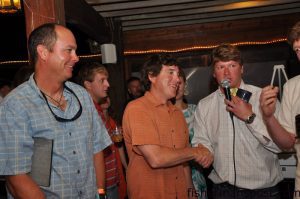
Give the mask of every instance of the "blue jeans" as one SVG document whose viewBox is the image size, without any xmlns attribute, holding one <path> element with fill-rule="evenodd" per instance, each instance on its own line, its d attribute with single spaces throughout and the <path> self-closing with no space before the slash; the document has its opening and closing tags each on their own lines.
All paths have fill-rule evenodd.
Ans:
<svg viewBox="0 0 300 199">
<path fill-rule="evenodd" d="M 280 199 L 280 195 L 279 186 L 277 185 L 273 187 L 261 189 L 257 189 L 253 190 L 236 187 L 228 183 L 222 183 L 220 184 L 213 184 L 212 192 L 213 198 L 214 199 Z"/>
</svg>

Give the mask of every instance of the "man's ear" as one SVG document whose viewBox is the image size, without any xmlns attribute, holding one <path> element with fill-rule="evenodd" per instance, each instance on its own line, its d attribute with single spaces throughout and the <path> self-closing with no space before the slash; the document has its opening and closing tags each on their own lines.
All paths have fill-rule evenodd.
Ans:
<svg viewBox="0 0 300 199">
<path fill-rule="evenodd" d="M 37 46 L 37 52 L 39 57 L 43 60 L 45 60 L 47 57 L 49 51 L 48 50 L 45 46 L 40 44 L 40 45 Z"/>
<path fill-rule="evenodd" d="M 83 86 L 84 84 L 84 87 L 88 90 L 90 90 L 91 86 L 91 82 L 87 81 L 84 81 Z"/>
<path fill-rule="evenodd" d="M 154 81 L 155 83 L 156 77 L 155 75 L 154 77 L 152 73 L 148 73 L 148 78 L 152 84 Z"/>
</svg>

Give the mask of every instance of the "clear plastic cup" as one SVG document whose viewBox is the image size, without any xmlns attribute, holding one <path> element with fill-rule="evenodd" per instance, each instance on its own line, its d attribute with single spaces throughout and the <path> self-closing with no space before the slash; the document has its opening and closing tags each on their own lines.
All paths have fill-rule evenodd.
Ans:
<svg viewBox="0 0 300 199">
<path fill-rule="evenodd" d="M 117 143 L 122 141 L 123 139 L 122 131 L 122 127 L 116 127 L 112 132 L 111 138 L 113 142 Z"/>
</svg>

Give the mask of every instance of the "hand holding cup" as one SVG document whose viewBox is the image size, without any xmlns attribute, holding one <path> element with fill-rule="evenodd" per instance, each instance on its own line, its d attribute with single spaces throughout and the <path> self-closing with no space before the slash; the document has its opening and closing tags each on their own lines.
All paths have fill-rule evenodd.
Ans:
<svg viewBox="0 0 300 199">
<path fill-rule="evenodd" d="M 118 143 L 122 141 L 123 139 L 122 131 L 122 127 L 115 126 L 117 127 L 112 131 L 111 138 L 114 143 Z"/>
</svg>

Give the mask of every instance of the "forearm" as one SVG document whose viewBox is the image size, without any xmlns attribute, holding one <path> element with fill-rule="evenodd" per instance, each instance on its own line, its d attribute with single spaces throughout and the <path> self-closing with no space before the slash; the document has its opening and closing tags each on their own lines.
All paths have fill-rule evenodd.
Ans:
<svg viewBox="0 0 300 199">
<path fill-rule="evenodd" d="M 159 156 L 158 167 L 167 167 L 177 165 L 194 159 L 195 158 L 195 154 L 193 150 L 193 148 L 189 147 L 190 148 L 179 149 L 163 148 L 161 152 L 157 154 L 158 158 Z"/>
<path fill-rule="evenodd" d="M 26 199 L 30 198 L 31 199 L 44 199 L 46 198 L 43 192 L 37 184 L 33 181 L 31 177 L 26 174 L 20 174 L 22 175 L 6 176 L 6 184 L 11 195 L 16 199 Z"/>
<path fill-rule="evenodd" d="M 94 166 L 96 175 L 96 179 L 97 187 L 100 188 L 105 188 L 105 167 L 104 156 L 103 151 L 102 151 L 95 154 L 94 155 Z"/>
<path fill-rule="evenodd" d="M 265 119 L 265 122 L 269 133 L 274 142 L 283 150 L 289 150 L 292 148 L 293 148 L 295 141 L 295 136 L 287 131 L 282 127 L 274 116 L 269 117 L 271 118 Z"/>
<path fill-rule="evenodd" d="M 143 154 L 150 166 L 154 168 L 163 168 L 177 165 L 182 163 L 194 159 L 196 155 L 196 149 L 194 148 L 188 147 L 180 149 L 177 149 L 165 147 L 154 145 L 140 145 L 142 146 L 138 146 L 138 147 Z"/>
<path fill-rule="evenodd" d="M 124 149 L 124 147 L 122 146 L 118 148 L 120 156 L 121 161 L 124 168 L 127 169 L 127 165 L 128 167 L 127 162 L 127 161 Z"/>
</svg>

